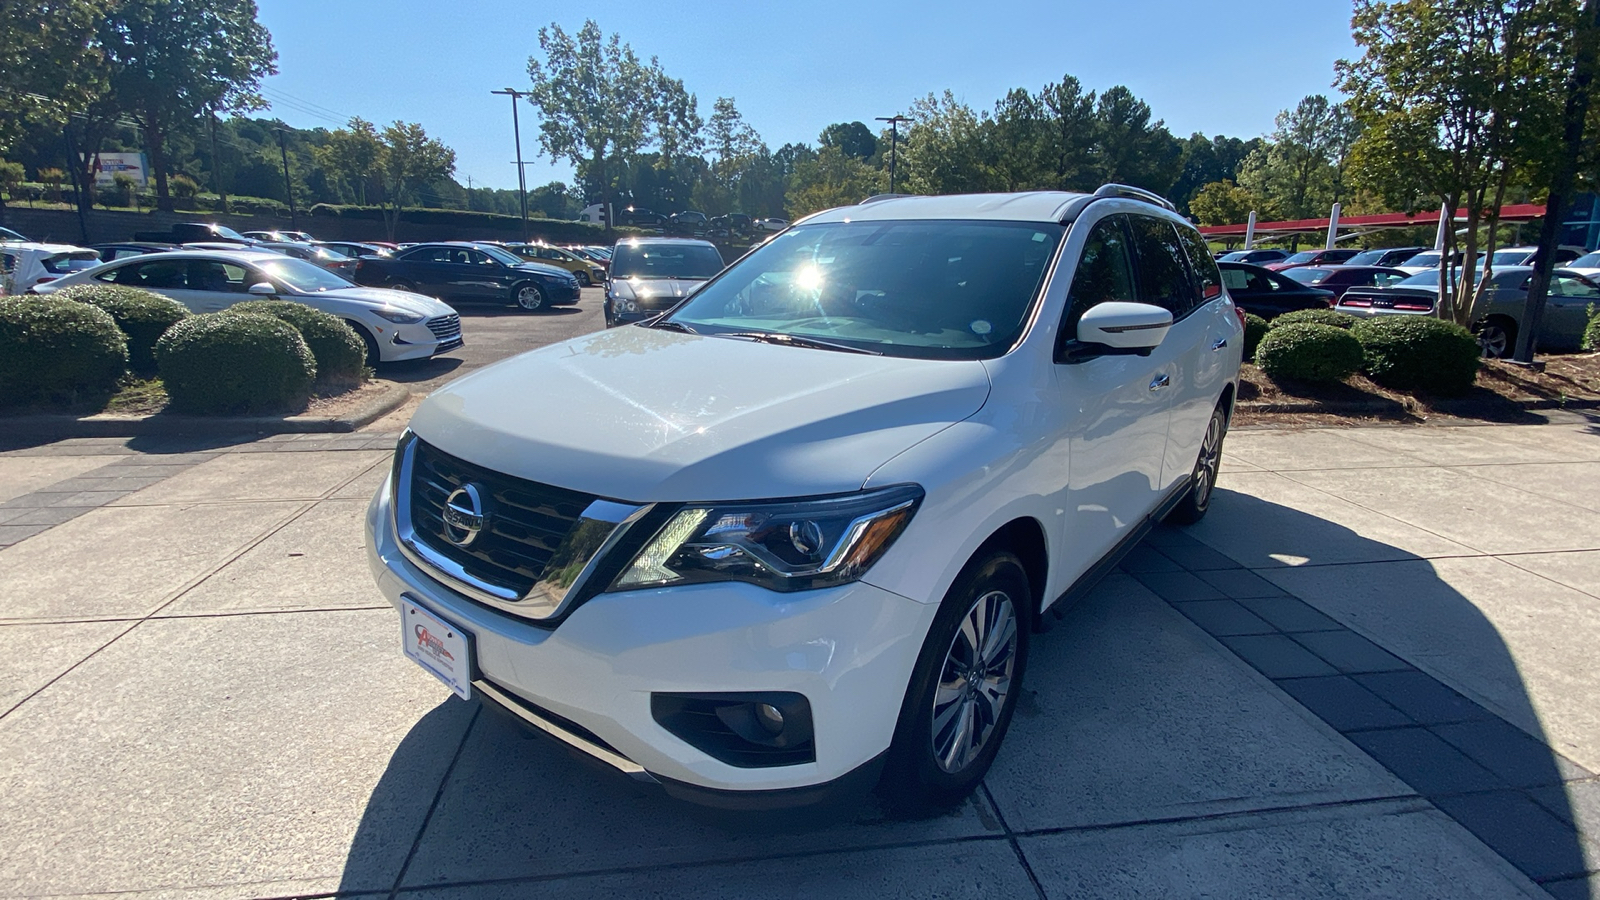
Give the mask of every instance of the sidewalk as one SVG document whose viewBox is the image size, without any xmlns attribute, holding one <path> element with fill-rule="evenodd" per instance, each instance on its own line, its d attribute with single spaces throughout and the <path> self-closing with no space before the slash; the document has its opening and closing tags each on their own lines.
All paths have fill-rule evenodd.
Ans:
<svg viewBox="0 0 1600 900">
<path fill-rule="evenodd" d="M 927 821 L 889 821 L 869 802 L 845 822 L 719 816 L 621 781 L 458 700 L 399 654 L 395 615 L 372 586 L 360 544 L 364 504 L 386 473 L 394 435 L 286 436 L 257 442 L 87 439 L 0 451 L 0 630 L 12 649 L 0 667 L 0 896 L 274 897 L 339 893 L 430 897 L 617 896 L 1218 896 L 1589 897 L 1600 855 L 1600 555 L 1600 429 L 1553 426 L 1242 431 L 1229 436 L 1219 494 L 1201 526 L 1158 532 L 1052 631 L 1037 638 L 1018 717 L 985 787 L 957 812 Z"/>
</svg>

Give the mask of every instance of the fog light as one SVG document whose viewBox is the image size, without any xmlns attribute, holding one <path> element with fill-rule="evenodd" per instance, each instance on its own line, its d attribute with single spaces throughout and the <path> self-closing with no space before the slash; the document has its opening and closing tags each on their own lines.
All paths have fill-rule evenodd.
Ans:
<svg viewBox="0 0 1600 900">
<path fill-rule="evenodd" d="M 766 703 L 761 703 L 756 705 L 755 709 L 757 721 L 769 734 L 776 736 L 780 734 L 784 727 L 784 718 L 782 712 L 773 705 Z"/>
</svg>

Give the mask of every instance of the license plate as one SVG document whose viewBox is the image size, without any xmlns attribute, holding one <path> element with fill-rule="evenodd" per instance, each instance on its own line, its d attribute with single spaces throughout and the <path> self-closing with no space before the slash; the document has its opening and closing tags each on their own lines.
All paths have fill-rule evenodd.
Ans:
<svg viewBox="0 0 1600 900">
<path fill-rule="evenodd" d="M 404 598 L 401 609 L 403 653 L 464 699 L 470 699 L 472 671 L 470 643 L 468 635 L 460 629 L 448 623 L 409 598 Z"/>
</svg>

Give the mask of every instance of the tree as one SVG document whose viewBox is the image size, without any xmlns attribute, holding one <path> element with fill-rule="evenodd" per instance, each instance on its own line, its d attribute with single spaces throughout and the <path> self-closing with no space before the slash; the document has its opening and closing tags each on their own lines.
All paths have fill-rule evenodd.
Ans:
<svg viewBox="0 0 1600 900">
<path fill-rule="evenodd" d="M 1120 84 L 1100 94 L 1095 105 L 1094 140 L 1090 155 L 1092 172 L 1097 183 L 1125 183 L 1165 195 L 1176 180 L 1181 167 L 1182 147 L 1160 120 L 1151 123 L 1151 108 Z"/>
<path fill-rule="evenodd" d="M 941 98 L 931 94 L 912 103 L 911 111 L 913 123 L 905 133 L 900 165 L 905 173 L 904 183 L 910 192 L 921 194 L 944 194 L 982 192 L 995 189 L 992 169 L 988 162 L 991 150 L 986 120 L 947 90 Z"/>
<path fill-rule="evenodd" d="M 1235 224 L 1247 220 L 1250 212 L 1261 209 L 1261 199 L 1248 189 L 1239 186 L 1230 180 L 1223 180 L 1205 185 L 1198 190 L 1188 204 L 1190 213 L 1195 216 L 1201 225 L 1214 225 Z"/>
<path fill-rule="evenodd" d="M 886 174 L 883 170 L 868 166 L 862 160 L 845 155 L 838 147 L 822 147 L 815 157 L 798 162 L 789 183 L 787 212 L 792 220 L 819 210 L 857 203 L 869 196 L 882 192 L 886 187 Z"/>
<path fill-rule="evenodd" d="M 628 164 L 649 145 L 658 147 L 666 159 L 698 151 L 701 123 L 695 98 L 685 90 L 682 82 L 668 77 L 653 56 L 646 64 L 615 33 L 607 40 L 594 20 L 588 20 L 576 35 L 569 35 L 556 23 L 538 30 L 544 61 L 531 56 L 527 68 L 533 86 L 528 100 L 540 111 L 540 147 L 553 160 L 567 160 L 577 168 L 584 183 L 595 185 L 600 195 L 585 197 L 596 202 L 607 202 L 613 189 L 609 170 L 613 161 Z"/>
<path fill-rule="evenodd" d="M 832 147 L 838 149 L 844 156 L 864 161 L 871 159 L 878 151 L 878 140 L 867 125 L 859 121 L 832 124 L 823 129 L 819 138 L 819 144 L 823 147 Z"/>
<path fill-rule="evenodd" d="M 329 133 L 325 144 L 311 150 L 317 163 L 337 178 L 343 179 L 351 188 L 362 205 L 368 204 L 368 188 L 377 176 L 379 164 L 384 152 L 384 145 L 374 125 L 358 117 L 352 117 L 346 127 Z"/>
<path fill-rule="evenodd" d="M 1334 202 L 1344 200 L 1342 168 L 1355 132 L 1354 121 L 1343 104 L 1332 104 L 1324 95 L 1312 95 L 1304 98 L 1291 110 L 1283 110 L 1276 116 L 1276 126 L 1267 143 L 1254 151 L 1239 168 L 1239 183 L 1261 196 L 1274 217 L 1290 220 L 1310 218 L 1325 214 Z"/>
<path fill-rule="evenodd" d="M 1264 143 L 1259 137 L 1248 141 L 1220 135 L 1210 138 L 1200 133 L 1194 133 L 1185 141 L 1179 175 L 1168 196 L 1182 212 L 1191 212 L 1190 203 L 1202 188 L 1224 180 L 1237 182 L 1241 165 L 1250 154 Z"/>
<path fill-rule="evenodd" d="M 1054 179 L 1050 178 L 1045 162 L 1050 132 L 1044 104 L 1025 89 L 1014 88 L 996 104 L 992 119 L 988 123 L 989 141 L 992 147 L 990 155 L 996 184 L 1004 191 L 1013 191 L 1052 187 Z"/>
<path fill-rule="evenodd" d="M 381 132 L 380 139 L 382 147 L 377 168 L 383 193 L 384 217 L 389 240 L 394 240 L 399 219 L 404 208 L 414 204 L 419 189 L 433 182 L 449 177 L 455 170 L 455 152 L 437 140 L 428 137 L 420 124 L 396 121 Z"/>
<path fill-rule="evenodd" d="M 1053 187 L 1065 190 L 1091 190 L 1099 185 L 1088 183 L 1095 179 L 1090 173 L 1094 140 L 1095 92 L 1084 93 L 1080 81 L 1067 74 L 1060 82 L 1045 85 L 1038 97 L 1047 115 L 1044 153 L 1053 171 Z"/>
<path fill-rule="evenodd" d="M 88 98 L 103 91 L 96 64 L 101 55 L 93 40 L 96 28 L 112 0 L 0 0 L 0 110 L 0 154 L 9 151 L 31 123 L 62 126 L 72 112 L 80 110 Z"/>
<path fill-rule="evenodd" d="M 1341 88 L 1351 96 L 1350 107 L 1363 130 L 1351 150 L 1352 179 L 1398 206 L 1413 200 L 1419 189 L 1451 210 L 1466 207 L 1462 272 L 1475 272 L 1480 226 L 1488 226 L 1487 276 L 1500 207 L 1514 173 L 1527 167 L 1529 151 L 1546 146 L 1560 116 L 1559 62 L 1562 58 L 1561 10 L 1572 0 L 1455 0 L 1447 5 L 1429 0 L 1357 0 L 1351 27 L 1362 57 L 1337 63 Z M 1436 307 L 1441 317 L 1469 325 L 1476 297 L 1474 282 L 1488 284 L 1488 278 L 1457 277 L 1456 265 L 1446 262 Z M 1456 233 L 1448 229 L 1447 251 L 1456 249 Z"/>
<path fill-rule="evenodd" d="M 143 131 L 156 184 L 158 209 L 173 210 L 168 181 L 169 163 L 166 143 L 174 129 L 188 125 L 205 111 L 232 112 L 264 108 L 267 104 L 257 91 L 261 78 L 276 73 L 276 53 L 267 30 L 258 22 L 255 0 L 121 0 L 101 24 L 97 38 L 108 68 L 110 92 L 118 106 L 136 119 Z"/>
</svg>

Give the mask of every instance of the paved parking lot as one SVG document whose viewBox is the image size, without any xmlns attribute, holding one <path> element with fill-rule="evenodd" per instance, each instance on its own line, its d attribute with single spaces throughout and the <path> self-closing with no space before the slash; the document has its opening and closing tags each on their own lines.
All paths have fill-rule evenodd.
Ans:
<svg viewBox="0 0 1600 900">
<path fill-rule="evenodd" d="M 621 781 L 458 700 L 399 655 L 396 616 L 372 587 L 361 549 L 361 510 L 383 475 L 393 434 L 309 435 L 203 445 L 146 439 L 0 444 L 0 530 L 38 521 L 0 555 L 0 773 L 0 896 L 277 897 L 314 894 L 444 896 L 1031 896 L 1588 897 L 1600 859 L 1600 654 L 1600 507 L 1591 488 L 1600 472 L 1600 428 L 1570 424 L 1528 427 L 1412 428 L 1237 432 L 1229 438 L 1221 493 L 1200 527 L 1158 533 L 1036 645 L 1020 715 L 984 788 L 957 812 L 927 821 L 889 821 L 872 802 L 825 820 L 715 815 Z"/>
</svg>

